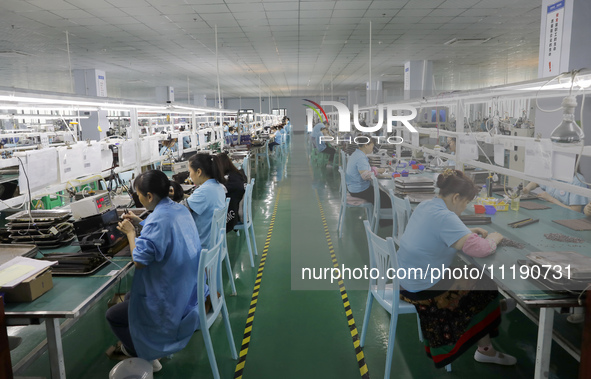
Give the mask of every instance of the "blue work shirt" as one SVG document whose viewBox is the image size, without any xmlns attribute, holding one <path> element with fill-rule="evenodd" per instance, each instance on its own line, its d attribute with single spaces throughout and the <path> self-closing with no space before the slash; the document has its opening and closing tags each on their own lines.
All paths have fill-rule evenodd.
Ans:
<svg viewBox="0 0 591 379">
<path fill-rule="evenodd" d="M 190 137 L 185 136 L 184 138 L 183 136 L 183 148 L 186 149 L 191 147 Z"/>
<path fill-rule="evenodd" d="M 326 145 L 320 138 L 320 136 L 323 136 L 322 129 L 326 126 L 322 123 L 319 123 L 315 125 L 313 129 L 312 136 L 314 139 L 317 148 L 319 152 L 321 152 L 326 149 Z"/>
<path fill-rule="evenodd" d="M 398 266 L 406 271 L 406 278 L 400 280 L 400 285 L 409 292 L 417 292 L 429 289 L 441 279 L 432 279 L 430 268 L 437 268 L 441 271 L 442 267 L 450 268 L 457 250 L 451 246 L 465 236 L 472 233 L 454 212 L 448 209 L 443 199 L 437 197 L 431 200 L 420 203 L 412 214 L 400 242 L 400 247 L 398 251 Z M 419 269 L 416 275 L 408 269 Z"/>
<path fill-rule="evenodd" d="M 279 130 L 275 133 L 275 136 L 274 141 L 279 144 L 283 143 L 282 142 L 282 132 L 283 131 Z"/>
<path fill-rule="evenodd" d="M 544 185 L 540 185 L 540 188 L 562 203 L 568 206 L 575 205 L 582 205 L 583 207 L 589 203 L 588 198 L 583 196 L 571 193 L 563 190 L 559 190 L 551 187 L 548 187 Z M 587 188 L 585 184 L 578 179 L 577 175 L 575 175 L 573 180 L 569 183 L 580 187 Z"/>
<path fill-rule="evenodd" d="M 172 354 L 184 348 L 193 334 L 200 326 L 197 302 L 197 277 L 201 246 L 196 227 L 187 208 L 167 197 L 161 200 L 150 215 L 140 223 L 143 227 L 140 236 L 135 239 L 136 246 L 132 253 L 134 261 L 146 267 L 136 270 L 133 278 L 128 315 L 131 336 L 137 356 L 148 361 Z"/>
<path fill-rule="evenodd" d="M 210 238 L 211 228 L 214 210 L 220 208 L 225 208 L 225 191 L 222 185 L 214 179 L 209 179 L 196 189 L 187 200 L 189 206 L 198 232 L 202 247 L 210 249 Z"/>
<path fill-rule="evenodd" d="M 367 155 L 359 149 L 358 149 L 347 159 L 346 180 L 347 188 L 350 193 L 358 193 L 370 188 L 370 181 L 364 180 L 361 176 L 360 171 L 367 171 L 371 169 Z"/>
</svg>

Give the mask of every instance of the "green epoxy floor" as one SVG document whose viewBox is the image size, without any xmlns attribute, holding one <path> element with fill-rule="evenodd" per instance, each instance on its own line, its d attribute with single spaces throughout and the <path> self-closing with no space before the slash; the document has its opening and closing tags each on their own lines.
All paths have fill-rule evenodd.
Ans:
<svg viewBox="0 0 591 379">
<path fill-rule="evenodd" d="M 348 210 L 343 237 L 339 239 L 336 233 L 339 208 L 339 181 L 337 169 L 310 167 L 303 135 L 294 135 L 289 158 L 273 157 L 270 170 L 261 164 L 255 175 L 256 183 L 253 198 L 255 229 L 259 254 L 255 259 L 255 268 L 250 267 L 244 235 L 228 234 L 228 245 L 239 296 L 226 296 L 236 347 L 240 348 L 257 270 L 278 192 L 279 199 L 276 217 L 262 279 L 243 377 L 248 378 L 361 378 L 359 367 L 338 286 L 327 281 L 300 281 L 301 267 L 319 268 L 333 267 L 316 197 L 320 198 L 339 265 L 353 268 L 368 265 L 367 247 L 362 226 L 363 211 L 358 209 Z M 533 377 L 537 327 L 517 310 L 504 319 L 500 336 L 495 342 L 497 347 L 518 357 L 517 367 L 500 367 L 476 363 L 468 353 L 455 362 L 451 373 L 436 369 L 425 355 L 417 336 L 416 317 L 408 315 L 399 318 L 391 378 L 522 378 Z M 115 290 L 63 335 L 67 378 L 106 378 L 116 362 L 108 359 L 104 352 L 115 340 L 104 320 L 107 299 Z M 155 378 L 212 378 L 212 374 L 201 335 L 198 331 L 184 350 L 163 361 L 163 369 Z M 370 377 L 383 378 L 388 339 L 389 315 L 382 309 L 374 304 L 364 353 Z M 220 319 L 211 329 L 218 367 L 222 378 L 233 378 L 237 361 L 232 360 L 223 326 Z M 367 294 L 367 284 L 359 279 L 345 282 L 357 329 L 361 332 Z M 577 378 L 578 363 L 555 343 L 552 351 L 551 378 Z M 38 326 L 18 330 L 26 342 L 13 353 L 13 359 L 20 359 L 38 342 L 44 328 Z M 20 375 L 49 377 L 48 360 L 45 354 Z M 565 325 L 576 335 L 580 326 Z M 559 322 L 564 315 L 555 315 Z M 385 236 L 387 227 L 379 232 Z"/>
</svg>

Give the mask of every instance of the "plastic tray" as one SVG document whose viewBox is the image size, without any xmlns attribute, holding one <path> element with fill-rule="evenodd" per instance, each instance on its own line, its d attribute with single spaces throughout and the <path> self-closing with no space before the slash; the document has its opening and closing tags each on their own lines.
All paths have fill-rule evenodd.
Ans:
<svg viewBox="0 0 591 379">
<path fill-rule="evenodd" d="M 31 210 L 31 215 L 26 211 L 22 211 L 10 216 L 6 217 L 6 221 L 27 222 L 49 222 L 62 221 L 67 219 L 72 216 L 70 211 L 46 210 Z"/>
<path fill-rule="evenodd" d="M 0 265 L 14 258 L 19 256 L 31 258 L 34 258 L 37 254 L 39 250 L 37 246 L 30 244 L 0 244 Z"/>
</svg>

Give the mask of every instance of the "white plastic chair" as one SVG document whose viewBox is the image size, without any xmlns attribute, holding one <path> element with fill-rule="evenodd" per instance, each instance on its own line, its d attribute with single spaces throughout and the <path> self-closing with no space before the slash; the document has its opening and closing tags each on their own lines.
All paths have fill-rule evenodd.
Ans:
<svg viewBox="0 0 591 379">
<path fill-rule="evenodd" d="M 222 230 L 225 230 L 228 210 L 230 199 L 226 197 L 225 207 L 214 210 L 212 219 L 211 236 L 214 237 L 221 235 L 218 233 Z M 224 232 L 223 236 L 222 251 L 222 258 L 225 262 L 228 275 L 232 290 L 232 294 L 234 297 L 237 293 L 235 285 L 228 252 L 227 245 L 226 235 Z M 217 243 L 219 241 L 213 241 L 213 243 Z"/>
<path fill-rule="evenodd" d="M 347 168 L 347 155 L 343 149 L 340 150 L 341 162 L 341 166 L 342 166 L 344 171 L 346 172 Z"/>
<path fill-rule="evenodd" d="M 239 223 L 234 226 L 234 230 L 238 231 L 243 230 L 245 234 L 251 265 L 251 267 L 254 267 L 254 261 L 253 254 L 251 246 L 251 237 L 252 239 L 252 244 L 254 248 L 254 255 L 258 255 L 257 251 L 255 235 L 254 230 L 252 210 L 252 193 L 255 180 L 254 177 L 249 184 L 247 184 L 244 196 L 243 207 L 243 222 Z"/>
<path fill-rule="evenodd" d="M 373 204 L 362 199 L 351 196 L 348 192 L 346 186 L 346 177 L 345 172 L 341 166 L 339 166 L 339 171 L 341 179 L 341 202 L 339 215 L 338 228 L 338 232 L 339 238 L 342 237 L 342 233 L 345 216 L 347 208 L 358 208 L 360 207 L 365 209 L 367 218 L 371 221 L 372 217 L 373 209 Z"/>
<path fill-rule="evenodd" d="M 371 226 L 374 233 L 377 233 L 379 226 L 379 221 L 382 219 L 393 219 L 394 216 L 391 209 L 387 208 L 381 208 L 381 197 L 378 180 L 376 176 L 372 173 L 371 178 L 374 195 L 374 202 L 372 222 Z"/>
<path fill-rule="evenodd" d="M 213 239 L 217 241 L 210 250 L 204 249 L 201 252 L 197 277 L 198 281 L 198 302 L 200 325 L 210 364 L 214 378 L 219 379 L 220 376 L 215 357 L 213 346 L 209 329 L 216 320 L 221 312 L 231 352 L 232 358 L 237 361 L 238 356 L 233 337 L 222 284 L 222 276 L 221 267 L 223 238 L 225 234 L 225 228 L 223 228 L 218 236 Z M 211 309 L 209 313 L 205 312 L 205 290 L 206 279 L 210 293 Z M 220 294 L 219 298 L 216 294 Z"/>
<path fill-rule="evenodd" d="M 396 251 L 393 239 L 389 237 L 385 240 L 374 234 L 368 221 L 364 220 L 364 225 L 368 241 L 369 254 L 370 260 L 370 269 L 377 269 L 379 274 L 377 279 L 370 278 L 367 302 L 360 339 L 360 346 L 363 347 L 365 342 L 374 298 L 387 311 L 391 314 L 385 373 L 384 379 L 390 378 L 398 315 L 416 313 L 415 306 L 400 299 L 400 287 L 398 278 L 388 279 L 387 274 L 388 269 L 398 270 L 398 265 Z M 420 325 L 420 320 L 417 313 L 418 336 L 420 341 L 424 341 Z M 451 372 L 451 365 L 446 365 L 446 370 Z"/>
<path fill-rule="evenodd" d="M 255 153 L 256 166 L 257 165 L 258 167 L 258 159 L 259 157 L 263 157 L 266 158 L 268 168 L 269 166 L 270 168 L 269 155 L 269 150 L 268 143 L 269 145 L 269 140 L 266 140 L 264 146 L 262 150 L 264 152 L 259 152 Z"/>
<path fill-rule="evenodd" d="M 393 195 L 393 192 L 390 196 L 392 203 L 393 210 L 391 211 L 396 218 L 396 230 L 393 230 L 393 239 L 399 247 L 400 240 L 405 230 L 411 215 L 411 207 L 409 197 L 401 198 Z"/>
<path fill-rule="evenodd" d="M 251 172 L 250 161 L 250 157 L 248 156 L 246 156 L 243 161 L 241 166 L 247 178 L 247 182 L 250 181 Z"/>
</svg>

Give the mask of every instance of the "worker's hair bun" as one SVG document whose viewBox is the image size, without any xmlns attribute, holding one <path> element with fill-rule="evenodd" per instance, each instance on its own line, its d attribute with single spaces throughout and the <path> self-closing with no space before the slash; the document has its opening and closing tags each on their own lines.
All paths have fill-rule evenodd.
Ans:
<svg viewBox="0 0 591 379">
<path fill-rule="evenodd" d="M 460 197 L 472 200 L 478 192 L 478 189 L 470 178 L 464 175 L 462 171 L 450 169 L 446 169 L 443 173 L 438 176 L 436 185 L 440 189 L 439 194 L 444 197 L 450 194 L 458 193 Z"/>
</svg>

